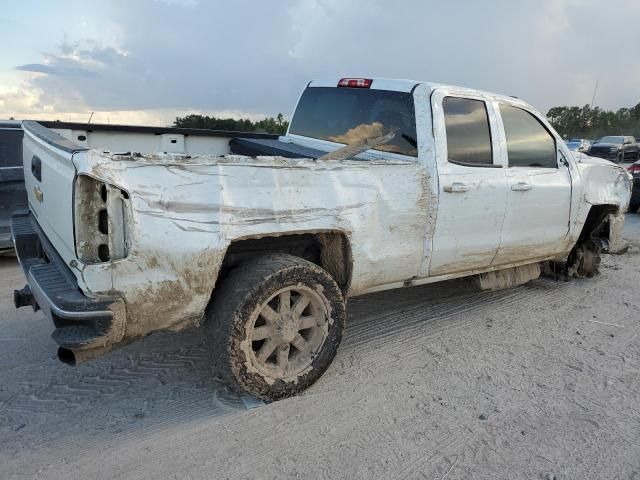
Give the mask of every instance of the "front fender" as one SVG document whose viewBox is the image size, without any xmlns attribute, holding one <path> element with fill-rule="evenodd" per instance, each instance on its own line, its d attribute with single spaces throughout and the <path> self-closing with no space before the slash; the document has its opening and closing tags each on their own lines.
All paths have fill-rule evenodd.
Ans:
<svg viewBox="0 0 640 480">
<path fill-rule="evenodd" d="M 582 181 L 585 202 L 591 205 L 613 205 L 617 207 L 619 213 L 624 213 L 627 209 L 629 204 L 633 182 L 633 179 L 625 169 L 609 161 L 586 156 L 582 156 L 578 163 L 578 168 L 580 172 Z"/>
</svg>

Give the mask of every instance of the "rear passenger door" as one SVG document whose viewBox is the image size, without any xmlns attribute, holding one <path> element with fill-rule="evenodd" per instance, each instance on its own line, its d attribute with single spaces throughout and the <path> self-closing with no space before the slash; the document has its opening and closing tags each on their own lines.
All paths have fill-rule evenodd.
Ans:
<svg viewBox="0 0 640 480">
<path fill-rule="evenodd" d="M 429 275 L 436 276 L 487 268 L 497 253 L 506 206 L 506 174 L 502 164 L 497 132 L 497 119 L 492 105 L 484 96 L 438 88 L 432 95 L 432 105 L 439 188 L 437 216 L 433 238 Z"/>
<path fill-rule="evenodd" d="M 493 263 L 499 265 L 537 259 L 561 253 L 566 249 L 569 226 L 572 183 L 566 160 L 561 162 L 563 156 L 555 138 L 537 116 L 520 106 L 501 102 L 498 105 L 503 128 L 501 137 L 506 154 L 508 186 L 507 208 L 499 251 Z"/>
</svg>

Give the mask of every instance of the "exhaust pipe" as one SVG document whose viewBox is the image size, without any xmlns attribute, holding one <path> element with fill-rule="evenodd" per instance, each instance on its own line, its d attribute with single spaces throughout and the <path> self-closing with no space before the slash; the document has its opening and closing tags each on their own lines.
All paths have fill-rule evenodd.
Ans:
<svg viewBox="0 0 640 480">
<path fill-rule="evenodd" d="M 102 347 L 83 350 L 73 350 L 60 347 L 57 352 L 58 358 L 61 362 L 71 366 L 74 366 L 99 357 L 107 353 L 111 350 L 111 346 L 105 346 L 107 347 Z"/>
</svg>

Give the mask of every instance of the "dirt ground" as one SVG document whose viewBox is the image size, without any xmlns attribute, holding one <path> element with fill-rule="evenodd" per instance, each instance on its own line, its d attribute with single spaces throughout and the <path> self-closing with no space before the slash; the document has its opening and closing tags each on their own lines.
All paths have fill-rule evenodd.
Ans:
<svg viewBox="0 0 640 480">
<path fill-rule="evenodd" d="M 334 364 L 319 382 L 301 396 L 266 405 L 252 405 L 249 399 L 238 398 L 216 380 L 202 345 L 200 331 L 153 335 L 92 363 L 73 368 L 57 362 L 49 321 L 27 309 L 14 310 L 11 291 L 24 283 L 15 259 L 0 259 L 0 478 L 85 479 L 361 478 L 492 479 L 587 479 L 640 478 L 640 215 L 628 215 L 625 236 L 633 245 L 626 256 L 606 256 L 600 277 L 560 284 L 543 278 L 517 289 L 488 293 L 472 293 L 459 282 L 387 292 L 351 300 L 346 336 Z"/>
</svg>

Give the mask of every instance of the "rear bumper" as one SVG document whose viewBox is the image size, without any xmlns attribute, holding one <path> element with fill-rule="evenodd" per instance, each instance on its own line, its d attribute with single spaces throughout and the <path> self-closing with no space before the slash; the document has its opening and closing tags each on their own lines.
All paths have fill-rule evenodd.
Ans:
<svg viewBox="0 0 640 480">
<path fill-rule="evenodd" d="M 124 301 L 118 298 L 91 298 L 84 295 L 79 288 L 75 276 L 55 250 L 42 231 L 33 215 L 27 211 L 13 213 L 11 220 L 11 230 L 17 256 L 28 283 L 34 309 L 41 309 L 46 316 L 53 321 L 55 328 L 52 338 L 65 350 L 83 350 L 105 349 L 122 338 L 124 332 L 125 316 Z M 27 302 L 16 300 L 16 308 Z M 28 289 L 21 292 L 23 298 Z"/>
</svg>

